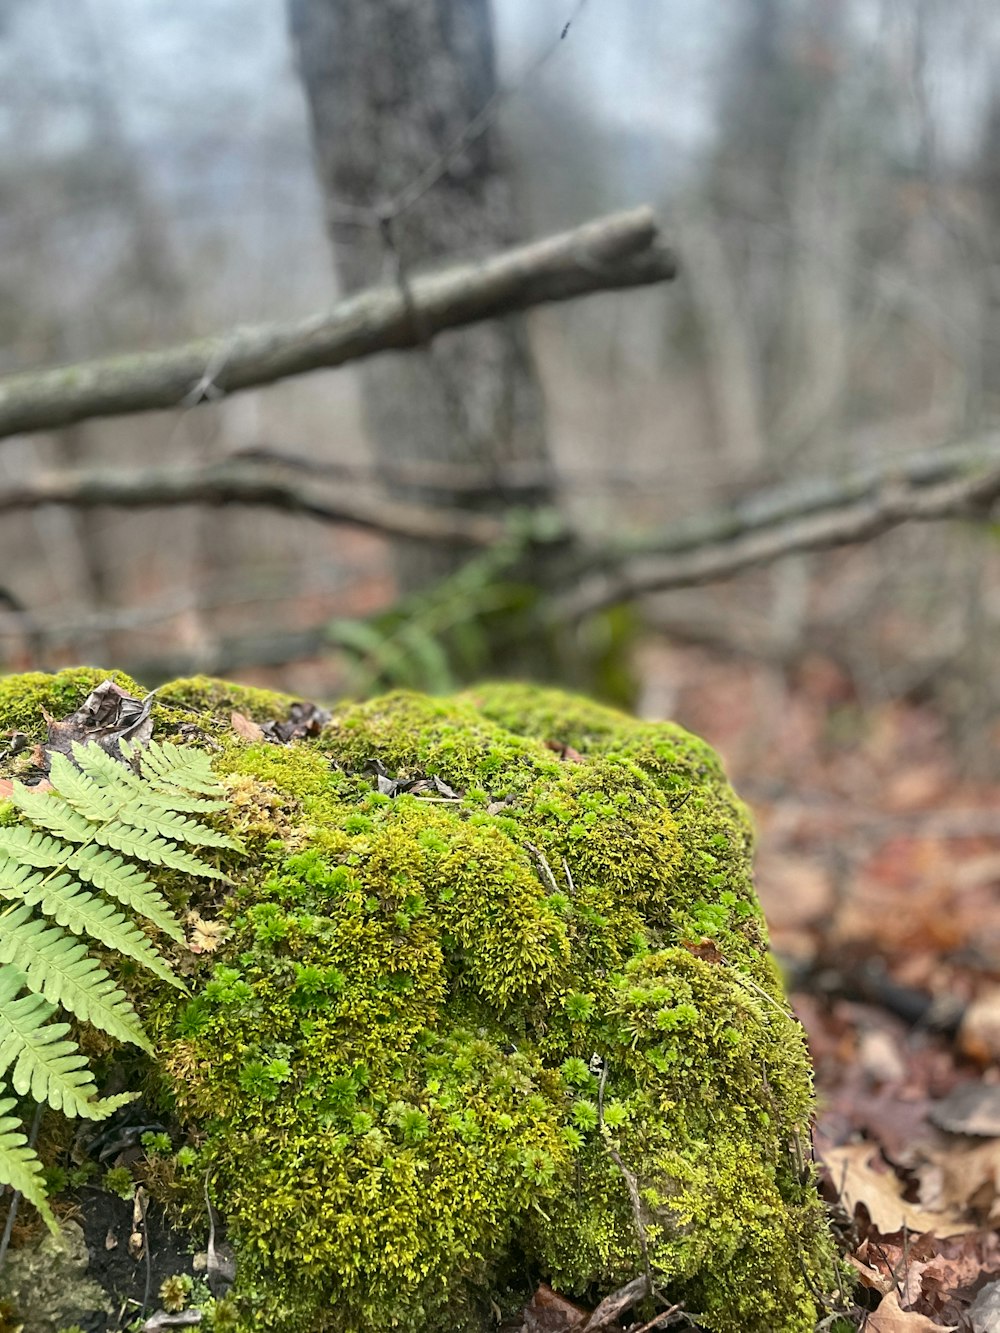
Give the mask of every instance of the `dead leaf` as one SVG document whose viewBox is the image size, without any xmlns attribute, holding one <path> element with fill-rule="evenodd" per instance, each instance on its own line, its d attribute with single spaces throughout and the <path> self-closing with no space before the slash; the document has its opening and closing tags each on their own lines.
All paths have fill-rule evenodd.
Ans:
<svg viewBox="0 0 1000 1333">
<path fill-rule="evenodd" d="M 967 1313 L 967 1317 L 974 1333 L 1000 1333 L 1000 1282 L 994 1281 L 982 1288 Z"/>
<path fill-rule="evenodd" d="M 923 1145 L 921 1153 L 925 1160 L 919 1169 L 921 1196 L 925 1206 L 937 1208 L 972 1208 L 983 1218 L 994 1218 L 1000 1211 L 1000 1138 L 970 1145 L 962 1140 L 944 1144 L 941 1149 Z"/>
<path fill-rule="evenodd" d="M 877 1310 L 869 1315 L 865 1325 L 869 1333 L 957 1333 L 957 1325 L 942 1326 L 926 1316 L 915 1312 L 901 1309 L 897 1292 L 891 1291 L 883 1299 Z"/>
<path fill-rule="evenodd" d="M 264 739 L 264 731 L 261 726 L 238 711 L 232 711 L 231 716 L 231 726 L 233 731 L 243 739 L 249 742 L 256 742 Z"/>
<path fill-rule="evenodd" d="M 959 1043 L 964 1053 L 984 1065 L 1000 1058 L 1000 986 L 986 991 L 970 1004 L 964 1014 L 959 1034 Z"/>
<path fill-rule="evenodd" d="M 951 1133 L 987 1137 L 1000 1137 L 1000 1085 L 975 1082 L 960 1085 L 946 1097 L 933 1103 L 929 1108 L 928 1117 L 938 1127 Z"/>
<path fill-rule="evenodd" d="M 80 708 L 63 720 L 54 719 L 44 714 L 48 727 L 48 740 L 44 748 L 42 768 L 48 770 L 48 753 L 58 752 L 72 759 L 72 746 L 75 741 L 84 744 L 94 741 L 116 758 L 121 759 L 119 743 L 123 738 L 140 745 L 146 745 L 152 736 L 152 722 L 149 716 L 155 696 L 151 693 L 141 700 L 131 695 L 108 678 L 89 694 Z"/>
<path fill-rule="evenodd" d="M 542 1282 L 535 1292 L 530 1303 L 524 1309 L 521 1333 L 567 1333 L 581 1327 L 587 1316 L 586 1310 L 558 1294 L 550 1287 Z"/>
<path fill-rule="evenodd" d="M 851 1214 L 859 1204 L 865 1207 L 875 1228 L 883 1235 L 889 1235 L 905 1227 L 908 1231 L 920 1234 L 930 1232 L 939 1237 L 960 1235 L 976 1229 L 975 1223 L 963 1220 L 957 1212 L 945 1209 L 934 1212 L 902 1199 L 903 1183 L 888 1169 L 877 1171 L 871 1164 L 874 1158 L 882 1160 L 878 1148 L 870 1142 L 826 1149 L 822 1157 L 846 1210 Z"/>
<path fill-rule="evenodd" d="M 862 1285 L 883 1295 L 894 1289 L 896 1285 L 896 1281 L 893 1275 L 884 1273 L 862 1261 L 857 1255 L 847 1255 L 848 1262 L 856 1269 Z"/>
<path fill-rule="evenodd" d="M 562 759 L 569 762 L 578 763 L 586 762 L 584 756 L 577 750 L 571 746 L 562 742 L 551 740 L 546 740 L 544 744 L 546 748 L 555 753 Z"/>
<path fill-rule="evenodd" d="M 263 731 L 267 738 L 281 744 L 286 744 L 295 739 L 318 736 L 331 717 L 330 711 L 310 702 L 296 702 L 291 705 L 287 719 L 270 721 L 263 724 Z"/>
<path fill-rule="evenodd" d="M 683 947 L 694 956 L 704 961 L 714 964 L 720 964 L 725 962 L 725 957 L 712 939 L 705 938 L 697 942 L 684 942 Z"/>
<path fill-rule="evenodd" d="M 229 929 L 224 922 L 216 920 L 204 920 L 196 910 L 190 910 L 185 917 L 190 931 L 187 948 L 194 954 L 207 954 L 215 952 L 229 933 Z"/>
</svg>

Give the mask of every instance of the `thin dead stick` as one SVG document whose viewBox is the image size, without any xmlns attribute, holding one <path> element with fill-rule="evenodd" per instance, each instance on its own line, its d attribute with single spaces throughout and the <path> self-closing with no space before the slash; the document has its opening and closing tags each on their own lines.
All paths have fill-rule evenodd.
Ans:
<svg viewBox="0 0 1000 1333">
<path fill-rule="evenodd" d="M 613 1145 L 604 1120 L 604 1094 L 609 1065 L 606 1058 L 602 1060 L 598 1096 L 598 1126 L 606 1151 L 625 1181 L 631 1203 L 637 1238 L 639 1243 L 645 1276 L 635 1281 L 641 1281 L 644 1287 L 642 1296 L 653 1295 L 654 1288 L 652 1270 L 645 1227 L 642 1217 L 642 1204 L 636 1177 L 625 1165 L 619 1153 Z"/>
<path fill-rule="evenodd" d="M 553 893 L 560 893 L 559 887 L 551 867 L 543 852 L 534 843 L 526 842 L 524 845 L 536 861 L 545 879 L 549 885 Z"/>
</svg>

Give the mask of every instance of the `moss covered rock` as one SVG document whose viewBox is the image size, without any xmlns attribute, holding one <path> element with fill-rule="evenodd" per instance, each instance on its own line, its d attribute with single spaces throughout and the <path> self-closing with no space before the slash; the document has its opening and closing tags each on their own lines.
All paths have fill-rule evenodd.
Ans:
<svg viewBox="0 0 1000 1333">
<path fill-rule="evenodd" d="M 206 1174 L 239 1259 L 234 1299 L 246 1329 L 322 1331 L 488 1329 L 496 1306 L 517 1310 L 537 1278 L 592 1300 L 642 1273 L 644 1248 L 658 1287 L 718 1333 L 812 1330 L 833 1266 L 823 1211 L 802 1162 L 812 1096 L 802 1031 L 788 1013 L 750 878 L 751 826 L 710 748 L 677 726 L 642 723 L 568 695 L 521 685 L 491 685 L 448 700 L 399 693 L 339 710 L 319 736 L 287 745 L 241 740 L 228 723 L 233 709 L 262 722 L 287 713 L 286 697 L 195 679 L 158 692 L 156 732 L 210 745 L 231 794 L 230 825 L 247 850 L 229 866 L 233 886 L 168 884 L 178 906 L 213 924 L 217 950 L 182 959 L 190 994 L 131 980 L 158 1052 L 147 1085 L 181 1123 L 195 1127 L 199 1163 L 185 1166 L 195 1207 Z M 0 723 L 43 736 L 45 711 L 66 715 L 102 676 L 77 672 L 0 682 Z M 168 1182 L 177 1199 L 186 1197 L 181 1171 Z"/>
</svg>

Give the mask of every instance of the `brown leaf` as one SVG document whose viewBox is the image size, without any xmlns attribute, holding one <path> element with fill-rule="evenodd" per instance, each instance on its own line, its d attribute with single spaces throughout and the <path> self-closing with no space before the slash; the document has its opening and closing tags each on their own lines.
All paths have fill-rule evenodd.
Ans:
<svg viewBox="0 0 1000 1333">
<path fill-rule="evenodd" d="M 883 1235 L 889 1235 L 905 1227 L 908 1231 L 919 1234 L 930 1232 L 939 1237 L 959 1235 L 976 1229 L 974 1222 L 964 1221 L 957 1212 L 946 1209 L 931 1211 L 902 1199 L 903 1184 L 890 1170 L 878 1171 L 871 1164 L 874 1158 L 881 1158 L 877 1148 L 868 1142 L 826 1149 L 822 1155 L 834 1186 L 839 1193 L 845 1209 L 851 1214 L 859 1204 L 865 1207 L 875 1228 Z"/>
<path fill-rule="evenodd" d="M 924 1315 L 902 1309 L 896 1291 L 891 1291 L 883 1299 L 877 1310 L 868 1316 L 865 1326 L 869 1333 L 956 1333 L 957 1325 L 942 1326 Z"/>
<path fill-rule="evenodd" d="M 188 947 L 191 952 L 197 954 L 207 954 L 216 951 L 229 932 L 229 928 L 221 921 L 205 921 L 196 910 L 190 910 L 186 918 L 190 931 Z"/>
<path fill-rule="evenodd" d="M 48 769 L 47 755 L 54 751 L 72 758 L 72 746 L 75 741 L 84 744 L 94 741 L 116 758 L 121 758 L 119 742 L 124 739 L 144 746 L 152 736 L 152 722 L 149 715 L 155 697 L 151 693 L 141 700 L 131 695 L 108 678 L 87 696 L 81 707 L 63 721 L 44 715 L 49 729 L 42 768 Z"/>
<path fill-rule="evenodd" d="M 883 1295 L 894 1289 L 896 1285 L 896 1279 L 890 1274 L 884 1273 L 864 1262 L 856 1255 L 847 1255 L 848 1262 L 856 1269 L 862 1285 Z"/>
<path fill-rule="evenodd" d="M 243 739 L 249 742 L 263 741 L 265 734 L 263 728 L 240 712 L 234 711 L 231 714 L 231 726 L 234 732 Z"/>
<path fill-rule="evenodd" d="M 558 1294 L 542 1282 L 524 1311 L 522 1333 L 567 1333 L 581 1327 L 587 1315 L 587 1311 Z"/>
<path fill-rule="evenodd" d="M 722 964 L 725 960 L 724 956 L 715 943 L 711 939 L 705 938 L 697 942 L 684 942 L 683 947 L 694 956 L 704 961 L 714 964 Z"/>
<path fill-rule="evenodd" d="M 965 1012 L 959 1034 L 959 1043 L 964 1053 L 984 1065 L 1000 1058 L 1000 986 L 989 990 L 970 1004 Z"/>
<path fill-rule="evenodd" d="M 555 753 L 562 759 L 569 762 L 578 763 L 586 762 L 584 756 L 577 750 L 571 746 L 565 743 L 553 740 L 546 740 L 544 744 L 546 748 Z"/>
<path fill-rule="evenodd" d="M 1000 1085 L 974 1082 L 963 1084 L 956 1088 L 946 1097 L 933 1103 L 928 1112 L 929 1118 L 933 1123 L 949 1133 L 987 1137 L 1000 1137 Z"/>
<path fill-rule="evenodd" d="M 920 1154 L 926 1159 L 920 1168 L 921 1196 L 926 1206 L 949 1208 L 972 1208 L 983 1217 L 997 1217 L 1000 1191 L 1000 1138 L 970 1145 L 962 1140 L 946 1144 L 940 1149 L 924 1146 Z"/>
</svg>

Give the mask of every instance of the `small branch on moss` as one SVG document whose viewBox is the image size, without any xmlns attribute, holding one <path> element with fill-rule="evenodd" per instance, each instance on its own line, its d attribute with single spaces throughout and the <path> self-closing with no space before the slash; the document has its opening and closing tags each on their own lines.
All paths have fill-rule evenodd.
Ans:
<svg viewBox="0 0 1000 1333">
<path fill-rule="evenodd" d="M 551 867 L 543 852 L 534 843 L 526 842 L 524 845 L 536 861 L 543 876 L 550 887 L 553 893 L 560 893 L 559 887 Z"/>
<path fill-rule="evenodd" d="M 643 1283 L 642 1297 L 653 1295 L 655 1290 L 648 1248 L 648 1240 L 642 1215 L 642 1204 L 636 1177 L 626 1166 L 614 1145 L 604 1119 L 604 1095 L 609 1066 L 608 1059 L 602 1058 L 598 1095 L 598 1128 L 603 1141 L 605 1150 L 624 1179 L 629 1194 L 637 1238 L 639 1243 L 645 1276 L 634 1281 Z"/>
<path fill-rule="evenodd" d="M 571 897 L 575 897 L 576 893 L 575 885 L 567 859 L 563 856 L 563 867 L 569 891 Z"/>
<path fill-rule="evenodd" d="M 642 1324 L 639 1328 L 631 1330 L 631 1333 L 653 1333 L 653 1330 L 665 1327 L 678 1316 L 688 1320 L 688 1316 L 683 1310 L 682 1305 L 678 1303 L 670 1306 L 646 1323 Z"/>
<path fill-rule="evenodd" d="M 579 1328 L 579 1333 L 593 1333 L 613 1323 L 623 1312 L 649 1296 L 649 1282 L 645 1275 L 632 1280 L 627 1284 L 603 1299 Z"/>
<path fill-rule="evenodd" d="M 53 369 L 10 376 L 0 381 L 0 436 L 57 428 L 92 418 L 188 406 L 311 371 L 336 366 L 383 351 L 411 348 L 440 332 L 547 303 L 598 292 L 654 284 L 675 277 L 674 256 L 662 245 L 653 211 L 645 207 L 611 215 L 477 261 L 413 277 L 407 301 L 396 285 L 363 290 L 326 312 L 290 323 L 248 327 L 155 352 L 119 356 Z"/>
</svg>

